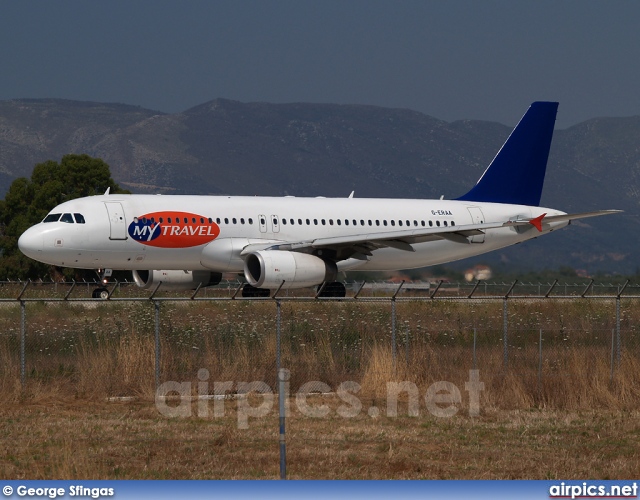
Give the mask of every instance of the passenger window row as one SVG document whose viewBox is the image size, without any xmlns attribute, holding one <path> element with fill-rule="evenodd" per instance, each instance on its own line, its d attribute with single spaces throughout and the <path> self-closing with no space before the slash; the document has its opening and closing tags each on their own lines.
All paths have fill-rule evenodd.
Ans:
<svg viewBox="0 0 640 500">
<path fill-rule="evenodd" d="M 290 224 L 295 225 L 297 220 L 298 225 L 327 225 L 334 225 L 372 226 L 411 227 L 441 227 L 456 226 L 454 221 L 445 221 L 436 220 L 435 223 L 431 220 L 427 221 L 423 220 L 420 221 L 416 220 L 382 220 L 378 219 L 374 220 L 370 219 L 366 220 L 362 219 L 335 219 L 306 219 L 291 219 L 281 218 L 282 225 Z"/>
<path fill-rule="evenodd" d="M 245 218 L 230 218 L 232 219 L 226 218 L 222 219 L 220 218 L 216 218 L 216 223 L 221 224 L 223 220 L 225 225 L 226 224 L 230 224 L 230 222 L 235 225 L 239 223 L 243 225 L 247 223 L 250 225 L 254 224 L 253 223 L 253 219 L 249 218 L 245 220 Z"/>
<path fill-rule="evenodd" d="M 366 220 L 348 219 L 296 219 L 290 218 L 288 219 L 283 217 L 280 221 L 282 225 L 320 225 L 357 226 L 372 226 L 411 227 L 451 227 L 455 226 L 455 221 L 439 220 L 434 221 L 416 220 L 382 220 L 378 219 L 374 220 L 370 219 Z M 217 218 L 216 223 L 221 224 L 223 220 L 225 224 L 229 224 L 231 219 L 233 224 L 237 224 L 239 219 L 233 218 L 232 219 L 226 218 Z M 266 225 L 266 219 L 260 218 L 260 225 Z M 278 226 L 278 219 L 273 217 L 273 224 Z M 245 219 L 241 218 L 240 223 L 245 225 Z M 249 218 L 248 223 L 253 225 L 253 220 Z"/>
</svg>

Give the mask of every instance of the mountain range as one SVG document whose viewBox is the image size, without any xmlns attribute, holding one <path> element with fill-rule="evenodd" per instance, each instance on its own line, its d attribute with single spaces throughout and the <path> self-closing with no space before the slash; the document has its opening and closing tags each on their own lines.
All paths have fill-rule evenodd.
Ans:
<svg viewBox="0 0 640 500">
<path fill-rule="evenodd" d="M 35 164 L 71 153 L 86 154 L 106 160 L 117 183 L 137 193 L 181 194 L 278 195 L 345 197 L 353 190 L 357 197 L 422 198 L 454 198 L 465 193 L 476 182 L 511 131 L 511 127 L 492 122 L 469 120 L 447 122 L 412 110 L 356 105 L 243 103 L 219 98 L 179 113 L 169 114 L 130 105 L 47 99 L 0 100 L 0 192 L 5 192 L 16 177 L 29 177 Z M 483 263 L 507 269 L 540 269 L 567 266 L 588 271 L 630 274 L 640 269 L 638 208 L 640 203 L 640 117 L 595 118 L 554 133 L 541 205 L 571 212 L 616 208 L 626 213 L 575 223 L 573 227 L 531 242 L 474 259 L 473 263 Z"/>
</svg>

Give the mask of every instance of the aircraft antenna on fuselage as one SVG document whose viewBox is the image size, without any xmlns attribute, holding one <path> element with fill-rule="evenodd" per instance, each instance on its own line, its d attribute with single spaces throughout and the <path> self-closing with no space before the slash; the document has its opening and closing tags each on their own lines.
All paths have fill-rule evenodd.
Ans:
<svg viewBox="0 0 640 500">
<path fill-rule="evenodd" d="M 109 195 L 110 193 L 110 187 L 108 187 L 105 192 L 104 195 Z"/>
<path fill-rule="evenodd" d="M 355 196 L 354 195 L 355 191 L 352 191 L 349 196 L 348 198 L 351 199 Z"/>
</svg>

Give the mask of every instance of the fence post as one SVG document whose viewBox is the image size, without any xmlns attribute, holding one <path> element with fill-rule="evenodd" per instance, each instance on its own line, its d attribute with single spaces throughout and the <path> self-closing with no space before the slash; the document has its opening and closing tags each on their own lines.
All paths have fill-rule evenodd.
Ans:
<svg viewBox="0 0 640 500">
<path fill-rule="evenodd" d="M 506 369 L 508 366 L 508 310 L 507 303 L 509 296 L 514 289 L 518 282 L 517 278 L 510 287 L 503 299 L 503 367 Z"/>
<path fill-rule="evenodd" d="M 158 300 L 154 300 L 155 314 L 155 386 L 157 391 L 160 384 L 160 304 Z"/>
<path fill-rule="evenodd" d="M 508 308 L 507 306 L 508 302 L 508 298 L 505 296 L 503 299 L 503 368 L 507 368 L 508 364 Z"/>
<path fill-rule="evenodd" d="M 21 381 L 21 385 L 23 390 L 25 389 L 26 381 L 26 373 L 25 366 L 26 362 L 25 355 L 26 327 L 26 303 L 22 298 L 31 283 L 30 278 L 24 285 L 21 291 L 16 300 L 20 301 L 21 307 L 21 334 L 20 347 Z"/>
<path fill-rule="evenodd" d="M 392 332 L 391 330 L 392 336 L 392 352 L 393 372 L 395 377 L 396 371 L 396 301 L 394 296 L 391 301 L 391 314 Z"/>
<path fill-rule="evenodd" d="M 617 363 L 620 367 L 621 359 L 621 329 L 620 325 L 621 319 L 621 314 L 620 309 L 621 305 L 620 303 L 621 295 L 629 284 L 631 280 L 627 279 L 623 286 L 620 289 L 620 286 L 616 298 L 616 326 L 617 348 Z"/>
<path fill-rule="evenodd" d="M 396 359 L 397 355 L 396 336 L 396 298 L 403 286 L 405 282 L 403 279 L 392 297 L 392 350 L 393 370 L 394 378 L 397 373 L 397 366 Z"/>
<path fill-rule="evenodd" d="M 24 300 L 20 300 L 21 312 L 21 323 L 20 346 L 20 378 L 22 390 L 24 390 L 26 386 L 26 364 L 25 353 L 26 331 L 26 304 Z"/>
<path fill-rule="evenodd" d="M 285 480 L 286 478 L 286 448 L 285 431 L 286 413 L 285 400 L 287 393 L 285 387 L 290 378 L 290 374 L 289 370 L 282 368 L 278 368 L 279 406 L 279 437 L 280 459 L 280 479 Z"/>
<path fill-rule="evenodd" d="M 279 374 L 281 367 L 281 301 L 276 299 L 276 367 Z"/>
<path fill-rule="evenodd" d="M 619 294 L 616 298 L 616 364 L 620 367 L 621 359 L 621 345 L 620 314 L 620 298 Z"/>
</svg>

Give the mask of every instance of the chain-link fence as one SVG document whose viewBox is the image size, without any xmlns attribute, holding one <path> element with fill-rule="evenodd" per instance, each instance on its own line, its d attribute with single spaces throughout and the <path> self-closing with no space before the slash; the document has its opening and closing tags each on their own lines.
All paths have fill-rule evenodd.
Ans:
<svg viewBox="0 0 640 500">
<path fill-rule="evenodd" d="M 216 381 L 262 381 L 275 389 L 278 367 L 290 369 L 292 390 L 302 387 L 334 390 L 341 382 L 354 381 L 371 397 L 383 397 L 389 381 L 408 381 L 421 388 L 443 380 L 463 388 L 471 370 L 477 369 L 484 384 L 484 403 L 508 408 L 535 405 L 569 406 L 630 405 L 640 401 L 640 319 L 637 306 L 640 296 L 620 295 L 624 287 L 618 286 L 611 295 L 593 295 L 589 290 L 570 298 L 548 294 L 548 286 L 529 296 L 517 295 L 514 285 L 499 294 L 484 294 L 479 285 L 462 296 L 434 293 L 434 287 L 421 297 L 397 294 L 385 297 L 363 296 L 335 300 L 309 297 L 282 297 L 262 299 L 233 299 L 233 290 L 194 297 L 156 294 L 136 298 L 116 290 L 109 300 L 88 300 L 76 295 L 80 287 L 58 285 L 55 293 L 24 285 L 15 288 L 13 298 L 0 298 L 0 356 L 2 380 L 0 390 L 14 395 L 43 391 L 63 397 L 91 398 L 130 397 L 153 398 L 157 387 L 168 381 L 191 382 L 194 387 L 205 380 L 212 391 Z"/>
</svg>

